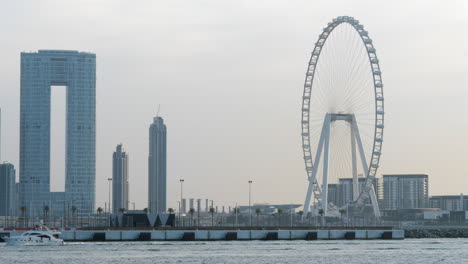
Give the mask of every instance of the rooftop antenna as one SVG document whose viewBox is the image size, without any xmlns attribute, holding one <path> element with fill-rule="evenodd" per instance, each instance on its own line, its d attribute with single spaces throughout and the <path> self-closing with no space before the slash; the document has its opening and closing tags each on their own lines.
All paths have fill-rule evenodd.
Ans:
<svg viewBox="0 0 468 264">
<path fill-rule="evenodd" d="M 158 108 L 156 116 L 156 118 L 159 117 L 160 108 L 160 104 L 158 104 Z"/>
</svg>

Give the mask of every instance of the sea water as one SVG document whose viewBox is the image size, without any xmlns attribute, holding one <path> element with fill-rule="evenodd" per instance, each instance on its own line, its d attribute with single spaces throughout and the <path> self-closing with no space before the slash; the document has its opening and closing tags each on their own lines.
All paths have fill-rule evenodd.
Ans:
<svg viewBox="0 0 468 264">
<path fill-rule="evenodd" d="M 7 246 L 0 242 L 0 264 L 19 263 L 33 263 L 37 264 L 48 263 L 66 264 L 97 263 L 101 264 L 108 263 L 203 263 L 207 264 L 222 263 L 250 263 L 254 264 L 267 263 L 388 263 L 468 263 L 468 239 L 407 239 L 403 240 L 364 240 L 274 241 L 230 241 L 162 242 L 74 242 L 66 243 L 62 246 Z"/>
</svg>

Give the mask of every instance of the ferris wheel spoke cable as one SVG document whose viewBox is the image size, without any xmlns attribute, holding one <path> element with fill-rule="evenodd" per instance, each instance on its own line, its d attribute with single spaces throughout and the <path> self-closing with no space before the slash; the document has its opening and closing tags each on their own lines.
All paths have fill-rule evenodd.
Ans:
<svg viewBox="0 0 468 264">
<path fill-rule="evenodd" d="M 351 40 L 351 47 L 347 53 L 348 57 L 347 55 L 344 65 L 353 65 L 350 67 L 345 67 L 345 72 L 344 76 L 346 76 L 345 89 L 349 88 L 349 85 L 351 81 L 351 77 L 356 75 L 354 74 L 357 69 L 357 68 L 354 64 L 360 57 L 360 52 L 354 52 L 359 49 L 358 48 L 356 43 L 355 38 Z"/>
<path fill-rule="evenodd" d="M 363 69 L 363 61 L 367 60 L 367 58 L 364 53 L 363 55 L 362 48 L 358 47 L 359 43 L 358 42 L 354 42 L 353 44 L 352 51 L 353 56 L 351 61 L 347 61 L 347 65 L 352 65 L 352 67 L 348 67 L 347 78 L 348 76 L 348 81 L 347 86 L 349 85 L 354 77 L 362 77 L 362 75 L 357 73 L 362 71 Z"/>
<path fill-rule="evenodd" d="M 355 50 L 354 46 L 353 39 L 349 37 L 349 30 L 345 31 L 348 36 L 345 38 L 344 42 L 350 43 L 352 48 L 341 51 L 344 53 L 344 60 L 342 57 L 341 60 L 337 61 L 339 64 L 341 69 L 339 70 L 343 72 L 343 73 L 340 77 L 345 80 L 345 87 L 348 81 L 349 83 L 351 72 L 356 68 L 354 67 L 346 67 L 346 65 L 351 65 L 351 64 L 359 54 L 358 52 L 354 52 Z M 333 46 L 342 45 L 338 42 L 335 42 Z M 343 80 L 339 81 L 343 84 Z M 351 39 L 351 41 L 348 40 Z"/>
<path fill-rule="evenodd" d="M 359 87 L 362 87 L 363 83 L 367 82 L 366 81 L 363 76 L 362 74 L 358 74 L 362 69 L 360 68 L 364 67 L 361 65 L 360 66 L 354 67 L 355 71 L 350 77 L 347 85 L 345 88 L 346 91 L 353 91 L 358 90 L 358 92 L 364 93 L 368 92 L 363 89 L 359 89 Z M 352 96 L 354 94 L 348 94 L 348 98 Z M 352 86 L 348 83 L 353 83 L 353 86 Z M 356 79 L 356 78 L 360 78 L 361 79 Z M 368 78 L 367 81 L 369 81 Z"/>
</svg>

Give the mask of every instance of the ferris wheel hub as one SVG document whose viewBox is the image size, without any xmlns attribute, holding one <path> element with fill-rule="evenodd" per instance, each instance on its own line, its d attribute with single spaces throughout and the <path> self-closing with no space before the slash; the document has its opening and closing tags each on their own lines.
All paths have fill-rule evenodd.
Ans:
<svg viewBox="0 0 468 264">
<path fill-rule="evenodd" d="M 331 119 L 331 121 L 335 121 L 340 120 L 351 122 L 353 118 L 354 115 L 352 114 L 347 114 L 340 112 L 338 113 L 330 113 Z"/>
</svg>

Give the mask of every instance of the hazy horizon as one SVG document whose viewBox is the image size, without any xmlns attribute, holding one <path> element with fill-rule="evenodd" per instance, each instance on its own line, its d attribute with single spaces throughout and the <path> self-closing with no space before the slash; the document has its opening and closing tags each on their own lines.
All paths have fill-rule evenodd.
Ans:
<svg viewBox="0 0 468 264">
<path fill-rule="evenodd" d="M 184 178 L 184 198 L 210 198 L 218 205 L 248 204 L 248 180 L 252 180 L 252 202 L 303 203 L 308 183 L 303 164 L 300 131 L 300 111 L 304 77 L 309 57 L 318 36 L 329 21 L 340 15 L 353 16 L 363 24 L 373 40 L 381 63 L 386 109 L 383 151 L 378 174 L 424 173 L 429 175 L 429 194 L 434 195 L 468 193 L 468 141 L 465 136 L 468 132 L 467 106 L 468 90 L 464 87 L 468 81 L 468 37 L 465 33 L 468 26 L 468 3 L 461 1 L 442 2 L 438 1 L 172 1 L 78 1 L 20 1 L 3 2 L 0 9 L 2 42 L 0 70 L 0 107 L 2 111 L 2 131 L 1 158 L 14 164 L 19 177 L 19 130 L 20 52 L 44 49 L 61 49 L 94 52 L 97 56 L 97 131 L 96 174 L 97 206 L 103 206 L 108 197 L 107 178 L 112 176 L 112 154 L 117 144 L 122 142 L 129 154 L 130 201 L 138 208 L 147 207 L 148 129 L 159 106 L 168 129 L 168 207 L 176 208 L 180 195 L 179 179 Z"/>
</svg>

